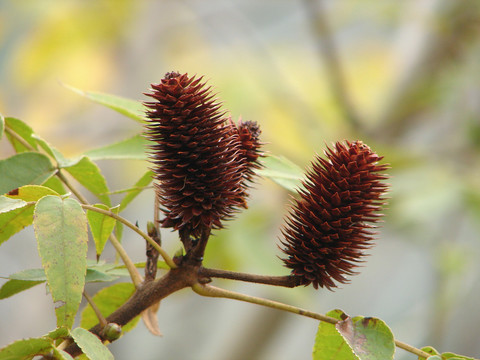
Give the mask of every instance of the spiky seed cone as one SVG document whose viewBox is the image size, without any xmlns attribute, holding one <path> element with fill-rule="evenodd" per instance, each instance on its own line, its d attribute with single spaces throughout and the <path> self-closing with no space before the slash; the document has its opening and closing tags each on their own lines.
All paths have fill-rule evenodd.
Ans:
<svg viewBox="0 0 480 360">
<path fill-rule="evenodd" d="M 242 199 L 238 199 L 238 190 L 241 186 L 242 178 L 243 161 L 238 155 L 241 151 L 238 137 L 231 136 L 231 130 L 218 103 L 200 78 L 196 79 L 187 75 L 173 72 L 166 74 L 159 84 L 152 84 L 152 92 L 145 95 L 152 97 L 154 101 L 145 103 L 148 109 L 147 114 L 146 137 L 153 142 L 149 151 L 149 159 L 153 165 L 152 169 L 155 174 L 155 190 L 165 216 L 161 221 L 162 227 L 171 227 L 198 238 L 203 231 L 222 227 L 222 220 L 228 219 L 242 204 Z"/>
<path fill-rule="evenodd" d="M 327 147 L 326 159 L 317 157 L 307 174 L 298 200 L 294 200 L 294 204 L 282 232 L 284 236 L 283 251 L 287 256 L 283 259 L 284 265 L 292 270 L 292 275 L 298 277 L 304 285 L 312 284 L 316 289 L 320 286 L 329 289 L 337 286 L 335 282 L 345 283 L 349 280 L 344 276 L 355 274 L 354 269 L 362 259 L 365 250 L 371 247 L 375 232 L 370 231 L 381 215 L 379 211 L 386 200 L 381 196 L 387 191 L 387 185 L 381 182 L 389 176 L 381 174 L 389 166 L 377 164 L 383 158 L 376 154 L 366 145 L 359 141 L 347 143 L 337 142 L 333 149 Z"/>
<path fill-rule="evenodd" d="M 238 193 L 238 202 L 242 204 L 245 208 L 247 207 L 246 200 L 248 196 L 248 191 L 256 176 L 255 170 L 262 168 L 262 164 L 257 160 L 265 155 L 261 151 L 262 144 L 260 140 L 261 131 L 259 125 L 253 121 L 242 122 L 241 119 L 236 125 L 230 119 L 230 135 L 238 141 L 240 150 L 238 154 L 242 167 L 239 173 L 241 177 L 241 186 L 237 189 Z"/>
</svg>

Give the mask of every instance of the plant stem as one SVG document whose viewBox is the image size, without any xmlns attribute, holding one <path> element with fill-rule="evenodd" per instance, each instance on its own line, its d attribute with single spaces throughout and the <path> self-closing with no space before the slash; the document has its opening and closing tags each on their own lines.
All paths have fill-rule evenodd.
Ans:
<svg viewBox="0 0 480 360">
<path fill-rule="evenodd" d="M 101 327 L 105 327 L 108 323 L 93 300 L 84 289 L 83 294 L 83 295 L 92 308 L 96 315 L 99 321 L 99 323 Z"/>
<path fill-rule="evenodd" d="M 203 296 L 212 297 L 228 298 L 251 303 L 268 307 L 289 312 L 323 321 L 329 323 L 334 324 L 338 321 L 337 319 L 289 305 L 271 300 L 256 297 L 223 289 L 209 285 L 204 285 L 197 283 L 191 287 L 196 293 Z"/>
<path fill-rule="evenodd" d="M 67 187 L 77 198 L 82 204 L 89 204 L 88 200 L 74 187 L 68 179 L 63 173 L 59 168 L 56 175 Z"/>
<path fill-rule="evenodd" d="M 9 127 L 7 126 L 5 126 L 5 132 L 9 134 L 12 137 L 19 142 L 30 151 L 35 152 L 37 152 L 37 149 L 36 149 L 24 139 Z"/>
<path fill-rule="evenodd" d="M 142 312 L 169 295 L 184 288 L 191 286 L 198 281 L 197 276 L 196 269 L 188 266 L 171 270 L 162 277 L 154 281 L 143 283 L 128 300 L 105 319 L 109 323 L 115 323 L 122 327 Z M 71 344 L 65 351 L 75 357 L 83 351 L 75 344 Z M 88 330 L 102 339 L 102 331 L 103 327 L 99 324 Z"/>
<path fill-rule="evenodd" d="M 123 247 L 115 236 L 112 233 L 109 237 L 110 242 L 112 244 L 124 263 L 129 273 L 133 283 L 137 289 L 141 285 L 143 281 L 142 277 L 135 266 L 133 262 L 128 255 Z M 84 206 L 86 205 L 82 205 L 82 207 Z"/>
<path fill-rule="evenodd" d="M 228 298 L 251 303 L 268 307 L 289 312 L 318 320 L 332 324 L 336 324 L 339 320 L 331 317 L 306 310 L 290 305 L 266 299 L 251 296 L 219 288 L 209 285 L 205 285 L 197 283 L 191 287 L 198 294 L 204 296 L 211 297 Z M 395 344 L 396 346 L 416 355 L 426 359 L 431 355 L 419 349 L 402 342 L 395 340 Z"/>
<path fill-rule="evenodd" d="M 269 276 L 253 274 L 229 271 L 225 270 L 204 268 L 203 267 L 199 269 L 199 274 L 204 277 L 219 278 L 235 280 L 269 285 L 286 287 L 291 288 L 295 287 L 299 285 L 298 278 L 289 275 L 285 276 Z"/>
<path fill-rule="evenodd" d="M 134 231 L 146 240 L 150 244 L 156 249 L 163 258 L 168 266 L 173 269 L 177 267 L 173 260 L 153 239 L 140 229 L 136 226 L 124 218 L 116 214 L 111 211 L 98 208 L 91 205 L 82 204 L 82 207 L 85 209 L 97 212 L 111 217 L 122 223 Z"/>
</svg>

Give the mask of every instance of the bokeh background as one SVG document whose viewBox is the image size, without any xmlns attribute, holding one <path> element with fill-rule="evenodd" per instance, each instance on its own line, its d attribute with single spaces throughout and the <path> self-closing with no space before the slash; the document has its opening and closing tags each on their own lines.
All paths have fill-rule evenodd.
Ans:
<svg viewBox="0 0 480 360">
<path fill-rule="evenodd" d="M 259 121 L 268 153 L 285 156 L 303 167 L 331 141 L 362 139 L 391 163 L 391 200 L 377 244 L 358 276 L 334 292 L 309 288 L 281 289 L 219 281 L 219 286 L 285 302 L 322 313 L 338 307 L 352 315 L 376 316 L 386 321 L 398 339 L 416 346 L 433 345 L 439 350 L 480 357 L 480 310 L 480 262 L 480 2 L 474 0 L 377 1 L 373 0 L 265 0 L 182 0 L 0 1 L 0 113 L 25 120 L 37 133 L 69 156 L 128 137 L 141 130 L 138 124 L 69 91 L 62 83 L 86 90 L 97 90 L 144 101 L 151 82 L 159 82 L 166 72 L 174 70 L 205 76 L 234 118 Z M 158 316 L 163 339 L 149 334 L 142 324 L 110 347 L 116 358 L 221 360 L 252 359 L 267 360 L 310 359 L 318 323 L 313 320 L 230 300 L 204 299 L 185 289 L 163 300 Z M 288 209 L 289 193 L 269 180 L 260 180 L 252 194 L 249 207 L 209 242 L 206 258 L 207 266 L 266 274 L 287 274 L 279 258 L 280 228 Z M 22 337 L 38 337 L 55 327 L 54 310 L 43 284 L 0 302 L 0 347 Z M 40 265 L 32 229 L 24 230 L 0 247 L 0 277 Z M 147 163 L 106 161 L 99 163 L 112 189 L 126 188 L 139 178 Z M 143 225 L 152 218 L 153 190 L 146 190 L 123 215 Z M 136 262 L 144 260 L 144 243 L 127 230 L 122 241 Z M 179 247 L 174 234 L 164 231 L 164 245 L 171 253 Z M 13 152 L 4 139 L 0 144 L 2 159 Z M 397 350 L 396 359 L 415 359 L 413 355 Z M 107 252 L 105 260 L 114 260 L 113 252 Z M 93 294 L 99 287 L 89 285 L 88 290 Z"/>
</svg>

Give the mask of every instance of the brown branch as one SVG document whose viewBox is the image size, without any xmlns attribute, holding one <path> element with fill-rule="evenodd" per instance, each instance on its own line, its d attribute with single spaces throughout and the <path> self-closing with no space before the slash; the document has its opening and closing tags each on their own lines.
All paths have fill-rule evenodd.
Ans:
<svg viewBox="0 0 480 360">
<path fill-rule="evenodd" d="M 198 282 L 198 268 L 190 266 L 183 266 L 180 268 L 172 269 L 163 277 L 156 281 L 144 282 L 136 291 L 128 301 L 106 318 L 107 323 L 115 323 L 121 326 L 125 325 L 143 311 L 164 298 L 173 293 L 184 288 L 192 286 Z M 82 353 L 80 349 L 76 344 L 72 344 L 64 350 L 74 357 Z M 102 337 L 103 326 L 98 324 L 89 330 L 89 331 L 97 336 L 102 340 L 107 340 Z"/>
<path fill-rule="evenodd" d="M 284 276 L 269 276 L 252 274 L 216 269 L 202 268 L 199 269 L 199 275 L 206 278 L 220 278 L 262 284 L 292 288 L 300 285 L 298 278 L 290 275 Z"/>
</svg>

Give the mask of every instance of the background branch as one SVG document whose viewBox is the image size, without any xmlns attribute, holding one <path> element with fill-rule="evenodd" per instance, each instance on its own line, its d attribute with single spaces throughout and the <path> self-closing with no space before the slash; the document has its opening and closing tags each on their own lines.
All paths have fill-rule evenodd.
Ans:
<svg viewBox="0 0 480 360">
<path fill-rule="evenodd" d="M 345 118 L 355 130 L 359 129 L 361 124 L 359 116 L 354 106 L 347 87 L 344 72 L 342 68 L 337 49 L 333 40 L 327 21 L 324 8 L 319 0 L 303 0 L 307 19 L 310 25 L 311 31 L 314 36 L 320 57 L 323 61 L 325 68 L 325 76 L 328 82 L 333 95 L 342 113 Z"/>
</svg>

